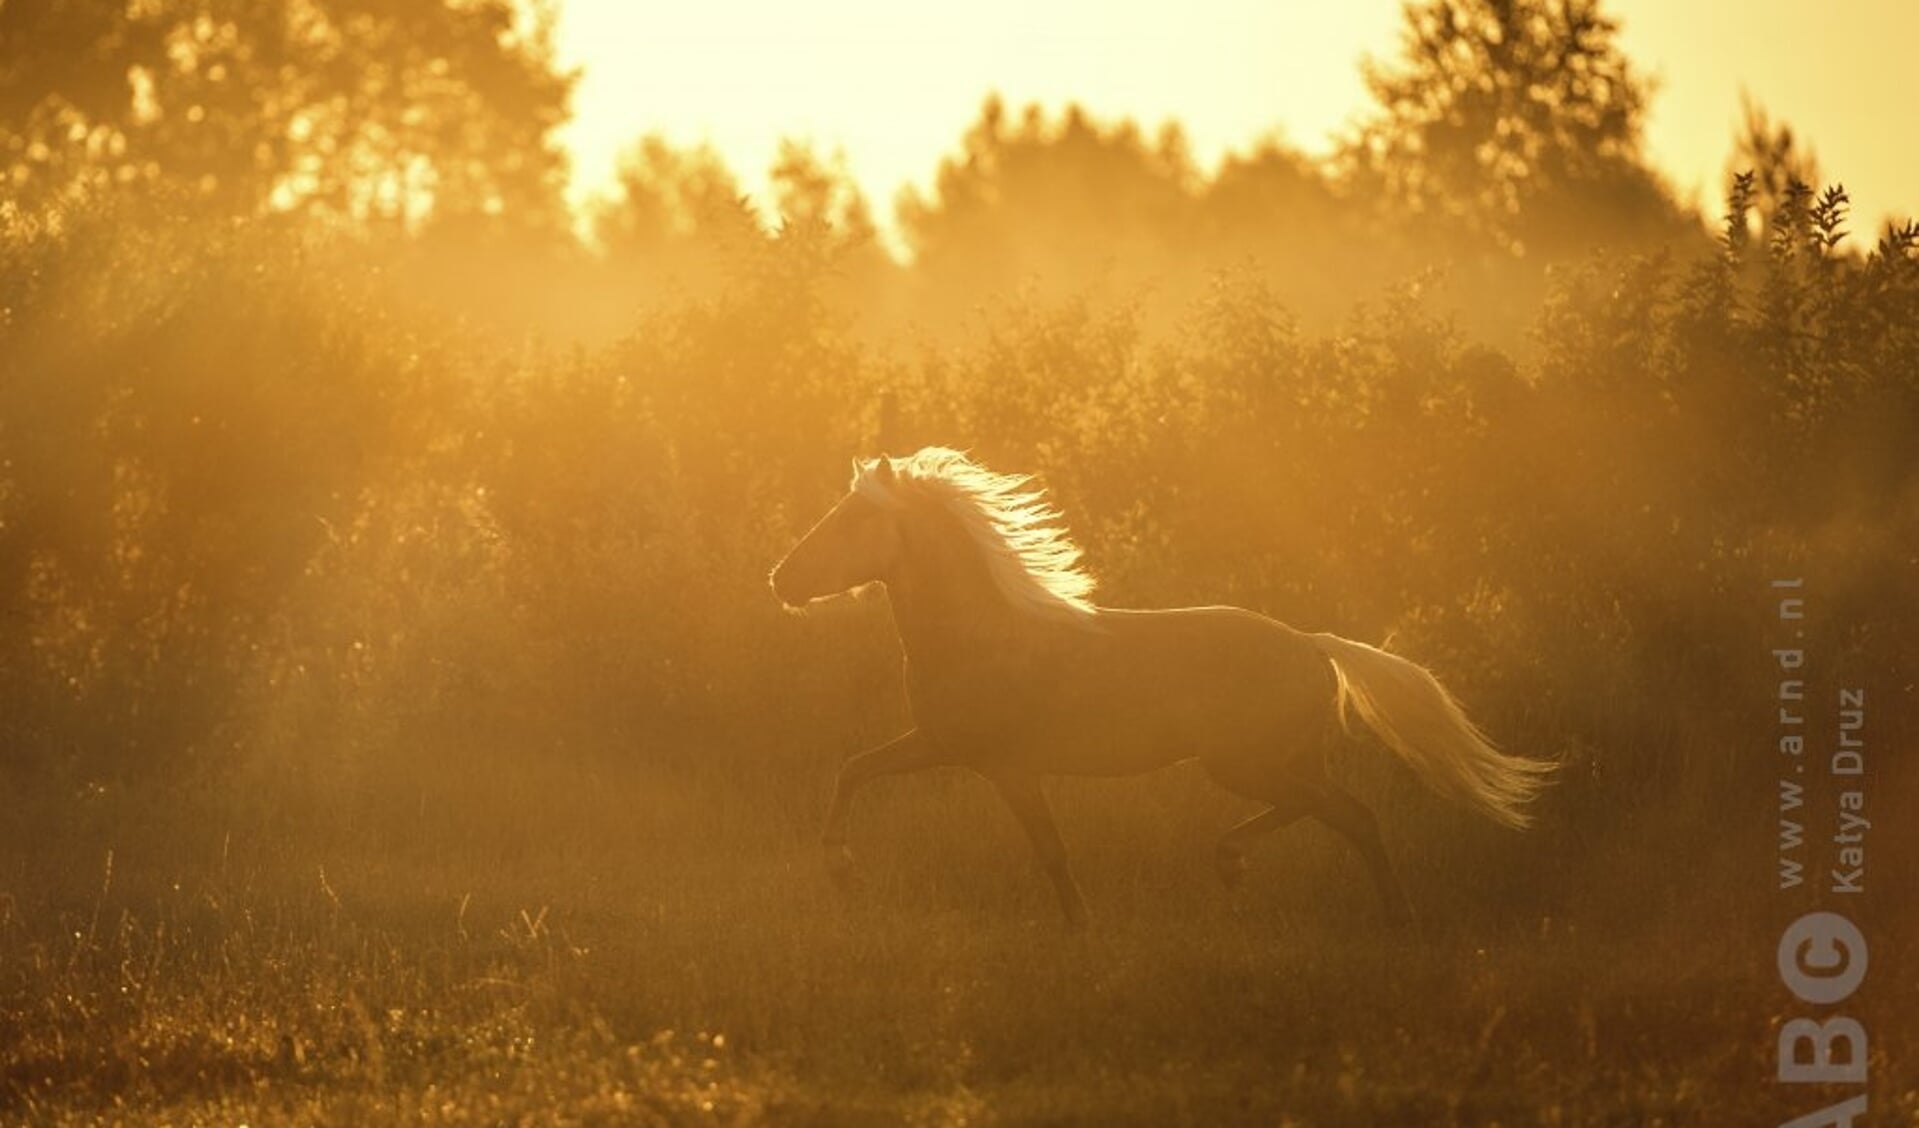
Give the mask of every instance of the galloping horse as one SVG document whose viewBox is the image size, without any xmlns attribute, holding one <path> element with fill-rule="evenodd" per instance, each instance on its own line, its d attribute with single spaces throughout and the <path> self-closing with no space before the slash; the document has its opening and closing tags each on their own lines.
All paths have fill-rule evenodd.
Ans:
<svg viewBox="0 0 1919 1128">
<path fill-rule="evenodd" d="M 944 765 L 970 767 L 992 783 L 1027 833 L 1070 926 L 1083 927 L 1087 914 L 1039 779 L 1043 775 L 1126 776 L 1194 757 L 1217 784 L 1270 806 L 1225 832 L 1216 849 L 1217 870 L 1229 886 L 1242 878 L 1251 841 L 1309 814 L 1351 841 L 1369 868 L 1389 919 L 1407 920 L 1411 906 L 1388 861 L 1372 812 L 1324 774 L 1326 744 L 1343 730 L 1348 706 L 1435 790 L 1513 828 L 1527 825 L 1522 807 L 1542 788 L 1553 765 L 1504 754 L 1492 746 L 1430 672 L 1405 658 L 1331 634 L 1308 634 L 1244 609 L 1225 607 L 1119 611 L 1090 603 L 1094 583 L 1058 516 L 1028 477 L 995 473 L 954 450 L 930 447 L 908 457 L 856 460 L 850 490 L 770 573 L 773 592 L 790 608 L 876 582 L 887 590 L 905 656 L 905 679 L 916 728 L 842 766 L 821 835 L 832 866 L 845 867 L 847 806 L 859 788 L 878 777 Z"/>
</svg>

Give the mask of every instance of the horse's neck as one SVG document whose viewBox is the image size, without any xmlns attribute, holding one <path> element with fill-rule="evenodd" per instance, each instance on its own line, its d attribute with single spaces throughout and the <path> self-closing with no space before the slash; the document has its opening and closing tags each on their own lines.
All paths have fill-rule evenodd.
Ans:
<svg viewBox="0 0 1919 1128">
<path fill-rule="evenodd" d="M 1022 629 L 1024 617 L 998 589 L 979 554 L 979 549 L 959 530 L 931 523 L 909 540 L 899 570 L 887 583 L 895 619 L 908 660 L 924 666 L 947 664 L 999 648 Z"/>
</svg>

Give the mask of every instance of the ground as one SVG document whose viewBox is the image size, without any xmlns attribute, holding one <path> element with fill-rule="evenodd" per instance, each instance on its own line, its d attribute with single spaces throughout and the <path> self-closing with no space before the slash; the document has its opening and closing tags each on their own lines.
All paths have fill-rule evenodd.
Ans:
<svg viewBox="0 0 1919 1128">
<path fill-rule="evenodd" d="M 1331 834 L 1303 825 L 1266 844 L 1242 888 L 1228 893 L 1211 873 L 1210 838 L 1248 808 L 1183 768 L 1117 784 L 1062 781 L 1053 791 L 1096 922 L 1085 936 L 1066 933 L 1013 825 L 983 783 L 955 772 L 875 786 L 855 809 L 855 880 L 836 889 L 810 837 L 827 781 L 812 766 L 742 782 L 724 765 L 680 776 L 530 764 L 381 789 L 285 789 L 153 802 L 147 789 L 105 787 L 36 796 L 0 843 L 0 1123 L 539 1124 L 1776 1124 L 1854 1091 L 1774 1082 L 1777 1023 L 1799 1013 L 1773 968 L 1781 918 L 1707 857 L 1693 879 L 1652 850 L 1543 863 L 1527 854 L 1560 839 L 1512 835 L 1414 800 L 1383 804 L 1387 834 L 1423 916 L 1416 930 L 1386 931 L 1358 863 Z M 1873 934 L 1872 974 L 1848 1010 L 1872 1031 L 1871 1124 L 1910 1123 L 1919 1112 L 1910 976 L 1913 930 Z"/>
</svg>

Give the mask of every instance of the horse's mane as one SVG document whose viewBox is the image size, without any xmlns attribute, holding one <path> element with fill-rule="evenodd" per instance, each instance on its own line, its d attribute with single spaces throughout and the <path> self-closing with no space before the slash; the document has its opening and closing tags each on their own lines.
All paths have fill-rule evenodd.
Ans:
<svg viewBox="0 0 1919 1128">
<path fill-rule="evenodd" d="M 900 508 L 923 496 L 943 506 L 978 548 L 996 588 L 1015 606 L 1043 616 L 1073 619 L 1089 617 L 1096 611 L 1090 599 L 1096 580 L 1079 566 L 1082 552 L 1059 522 L 1061 517 L 1027 475 L 1000 474 L 977 464 L 961 451 L 931 446 L 907 457 L 890 459 L 892 474 L 890 483 L 879 472 L 881 459 L 857 461 L 852 490 L 888 508 Z"/>
</svg>

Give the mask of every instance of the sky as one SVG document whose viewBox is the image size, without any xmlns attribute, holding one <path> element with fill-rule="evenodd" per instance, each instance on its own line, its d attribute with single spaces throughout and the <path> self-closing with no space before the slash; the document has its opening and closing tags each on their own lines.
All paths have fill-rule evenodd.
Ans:
<svg viewBox="0 0 1919 1128">
<path fill-rule="evenodd" d="M 761 193 L 781 138 L 801 139 L 844 159 L 884 222 L 901 187 L 928 185 L 992 91 L 1012 106 L 1081 104 L 1102 121 L 1130 117 L 1150 130 L 1171 119 L 1183 125 L 1203 166 L 1272 134 L 1310 153 L 1325 153 L 1369 102 L 1359 70 L 1362 57 L 1397 58 L 1400 0 L 1183 0 L 1176 4 L 1115 4 L 1108 0 L 977 0 L 942 6 L 886 0 L 733 0 L 665 5 L 637 0 L 562 0 L 558 44 L 562 64 L 582 68 L 573 121 L 561 135 L 574 155 L 573 198 L 607 190 L 619 151 L 650 132 L 682 145 L 711 144 L 752 193 Z M 1747 0 L 1739 5 L 1663 0 L 1611 0 L 1623 49 L 1657 88 L 1647 124 L 1647 152 L 1684 199 L 1703 201 L 1714 215 L 1744 90 L 1811 143 L 1825 176 L 1841 178 L 1853 195 L 1856 233 L 1876 232 L 1886 215 L 1919 213 L 1919 149 L 1904 141 L 1896 109 L 1919 102 L 1911 44 L 1919 41 L 1919 5 L 1902 0 L 1835 0 L 1812 9 L 1794 0 Z"/>
</svg>

